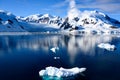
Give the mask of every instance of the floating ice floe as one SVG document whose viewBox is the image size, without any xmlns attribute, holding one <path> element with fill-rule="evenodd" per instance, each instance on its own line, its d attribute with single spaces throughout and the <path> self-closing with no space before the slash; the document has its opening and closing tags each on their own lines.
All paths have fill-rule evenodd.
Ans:
<svg viewBox="0 0 120 80">
<path fill-rule="evenodd" d="M 61 67 L 61 68 L 52 67 L 50 66 L 51 67 L 46 67 L 46 69 L 45 70 L 41 70 L 39 73 L 40 76 L 45 76 L 58 77 L 66 77 L 73 76 L 80 73 L 84 72 L 86 69 L 87 68 L 82 68 L 74 67 L 76 68 L 66 69 Z"/>
<path fill-rule="evenodd" d="M 59 50 L 59 47 L 54 47 L 50 49 L 53 53 L 56 53 L 57 50 Z"/>
<path fill-rule="evenodd" d="M 97 46 L 100 48 L 102 48 L 110 51 L 114 51 L 116 49 L 115 45 L 112 45 L 108 43 L 101 43 Z"/>
</svg>

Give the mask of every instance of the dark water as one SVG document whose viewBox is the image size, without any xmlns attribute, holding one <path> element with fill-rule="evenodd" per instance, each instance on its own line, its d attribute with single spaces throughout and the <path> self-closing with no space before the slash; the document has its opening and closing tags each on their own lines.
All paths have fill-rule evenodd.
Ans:
<svg viewBox="0 0 120 80">
<path fill-rule="evenodd" d="M 40 80 L 44 79 L 38 75 L 39 71 L 44 68 L 49 66 L 69 68 L 76 67 L 86 67 L 87 69 L 83 74 L 85 75 L 78 75 L 74 77 L 70 77 L 63 79 L 50 79 L 52 80 L 120 80 L 120 39 L 119 37 L 111 36 L 85 35 L 81 36 L 63 35 L 43 34 L 35 34 L 31 35 L 8 35 L 0 36 L 0 80 Z M 106 51 L 108 50 L 98 48 L 97 45 L 102 42 L 107 42 L 115 45 L 118 48 L 114 51 Z M 55 53 L 54 53 L 49 49 L 51 48 L 56 46 L 57 46 L 61 49 Z M 60 59 L 54 59 L 54 57 L 60 57 Z M 48 80 L 50 80 L 49 79 L 45 79 Z"/>
</svg>

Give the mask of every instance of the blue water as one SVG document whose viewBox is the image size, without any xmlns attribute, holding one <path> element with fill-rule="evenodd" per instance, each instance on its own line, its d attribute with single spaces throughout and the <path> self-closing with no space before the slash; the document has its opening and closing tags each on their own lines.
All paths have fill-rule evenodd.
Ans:
<svg viewBox="0 0 120 80">
<path fill-rule="evenodd" d="M 86 67 L 87 69 L 83 74 L 85 75 L 78 74 L 77 76 L 59 79 L 58 78 L 50 80 L 120 80 L 120 38 L 115 36 L 86 35 L 79 35 L 75 36 L 71 35 L 49 34 L 32 34 L 30 35 L 6 35 L 0 36 L 0 80 L 41 80 L 45 79 L 48 80 L 51 78 L 40 77 L 39 75 L 39 71 L 44 68 L 49 66 L 69 68 L 78 67 Z M 114 51 L 106 51 L 108 50 L 98 48 L 97 45 L 102 42 L 113 44 L 118 48 Z M 53 53 L 50 49 L 55 46 L 59 47 L 59 50 L 55 53 Z M 55 57 L 59 57 L 59 59 L 55 59 Z"/>
</svg>

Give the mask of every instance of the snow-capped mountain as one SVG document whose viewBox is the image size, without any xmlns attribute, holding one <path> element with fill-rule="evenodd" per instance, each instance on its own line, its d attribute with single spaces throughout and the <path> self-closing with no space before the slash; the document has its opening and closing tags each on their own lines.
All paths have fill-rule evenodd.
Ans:
<svg viewBox="0 0 120 80">
<path fill-rule="evenodd" d="M 34 14 L 36 15 L 32 15 L 22 18 L 24 17 L 20 18 L 22 17 L 18 17 L 19 21 L 21 19 L 22 21 L 31 22 L 29 23 L 34 23 L 47 24 L 55 24 L 59 26 L 61 23 L 62 25 L 62 18 L 61 18 L 58 16 L 53 16 L 49 14 Z"/>
<path fill-rule="evenodd" d="M 21 18 L 21 20 L 29 23 L 33 23 L 44 24 L 55 26 L 54 25 L 58 26 L 61 30 L 73 31 L 76 30 L 82 30 L 86 31 L 84 30 L 91 32 L 103 32 L 115 30 L 119 28 L 120 28 L 120 22 L 116 20 L 111 18 L 107 15 L 101 12 L 95 11 L 85 11 L 83 12 L 79 12 L 79 14 L 80 15 L 76 15 L 78 16 L 72 14 L 73 16 L 72 17 L 70 13 L 65 19 L 47 14 L 42 15 L 40 14 L 31 15 L 26 17 L 19 18 L 19 21 Z M 74 13 L 75 14 L 77 14 L 78 13 L 78 10 L 77 13 L 75 11 Z M 76 10 L 72 10 L 74 11 Z"/>
<path fill-rule="evenodd" d="M 78 29 L 76 30 L 81 29 L 82 29 L 97 30 L 105 32 L 103 31 L 106 30 L 116 29 L 120 27 L 120 22 L 116 20 L 111 18 L 105 14 L 97 11 L 84 11 L 83 13 L 82 11 L 80 15 L 75 17 L 71 16 L 68 16 L 63 23 L 61 27 L 63 29 L 68 29 L 68 27 L 70 31 L 73 30 Z"/>
<path fill-rule="evenodd" d="M 8 12 L 1 10 L 0 11 L 0 30 L 1 32 L 14 31 L 14 32 L 19 31 L 25 31 L 23 26 L 21 25 L 20 24 L 16 18 L 16 16 L 9 12 Z"/>
<path fill-rule="evenodd" d="M 60 22 L 59 22 L 62 18 L 60 20 L 60 17 L 55 17 L 48 14 L 41 15 L 37 14 L 38 15 L 33 15 L 26 17 L 16 16 L 9 12 L 2 10 L 0 10 L 0 32 L 40 32 L 51 31 L 55 31 L 57 30 L 58 32 L 59 28 L 58 25 L 60 25 Z"/>
<path fill-rule="evenodd" d="M 17 17 L 9 12 L 3 11 L 4 10 L 0 10 L 0 31 L 6 32 L 7 31 L 35 31 L 39 32 L 44 31 L 51 31 L 58 30 L 56 31 L 60 30 L 72 32 L 73 31 L 80 31 L 91 32 L 89 33 L 94 32 L 98 32 L 96 33 L 101 32 L 99 33 L 110 32 L 110 34 L 113 30 L 119 32 L 120 32 L 120 22 L 116 20 L 111 18 L 107 15 L 103 13 L 96 11 L 88 11 L 80 12 L 77 9 L 73 10 L 72 9 L 72 14 L 70 10 L 70 12 L 69 15 L 65 18 L 57 17 L 59 16 L 54 16 L 47 14 L 39 14 L 31 15 L 26 17 L 22 17 L 18 16 Z M 79 14 L 77 13 L 79 12 Z M 74 14 L 73 12 L 74 11 Z M 76 14 L 78 15 L 75 15 Z M 71 16 L 72 15 L 74 16 Z"/>
</svg>

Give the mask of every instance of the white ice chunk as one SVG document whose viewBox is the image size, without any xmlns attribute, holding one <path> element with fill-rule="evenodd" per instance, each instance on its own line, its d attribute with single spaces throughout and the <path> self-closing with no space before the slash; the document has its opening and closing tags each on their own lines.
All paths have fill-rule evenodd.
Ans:
<svg viewBox="0 0 120 80">
<path fill-rule="evenodd" d="M 108 43 L 101 43 L 97 46 L 100 48 L 102 48 L 110 51 L 114 51 L 116 47 L 114 46 L 116 45 L 112 45 Z"/>
<path fill-rule="evenodd" d="M 50 49 L 53 53 L 56 53 L 57 50 L 59 50 L 59 47 L 54 47 Z"/>
<path fill-rule="evenodd" d="M 69 69 L 61 68 L 52 67 L 50 66 L 51 67 L 46 67 L 46 69 L 45 70 L 41 70 L 39 73 L 40 76 L 46 76 L 59 77 L 64 77 L 73 76 L 80 73 L 84 72 L 86 69 L 87 68 L 79 68 L 77 67 Z"/>
</svg>

